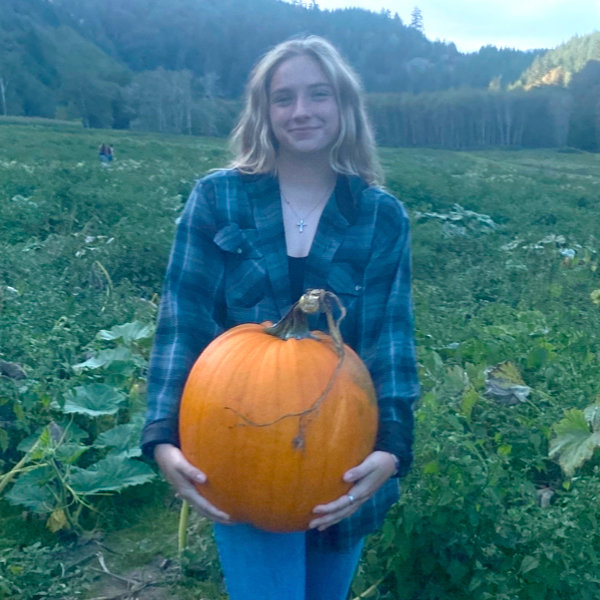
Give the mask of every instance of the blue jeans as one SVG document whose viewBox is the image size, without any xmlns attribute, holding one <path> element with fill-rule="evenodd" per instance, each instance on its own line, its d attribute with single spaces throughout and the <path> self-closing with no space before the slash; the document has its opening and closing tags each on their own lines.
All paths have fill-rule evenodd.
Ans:
<svg viewBox="0 0 600 600">
<path fill-rule="evenodd" d="M 214 524 L 215 537 L 227 588 L 231 600 L 346 600 L 363 546 L 363 539 L 348 552 L 323 551 L 308 546 L 305 532 L 293 533 L 269 533 L 246 524 L 226 525 Z"/>
</svg>

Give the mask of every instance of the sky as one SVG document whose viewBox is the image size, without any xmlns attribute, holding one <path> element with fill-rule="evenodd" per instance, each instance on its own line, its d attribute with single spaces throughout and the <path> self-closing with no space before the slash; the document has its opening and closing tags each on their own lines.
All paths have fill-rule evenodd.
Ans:
<svg viewBox="0 0 600 600">
<path fill-rule="evenodd" d="M 475 51 L 487 44 L 524 50 L 539 48 L 553 48 L 577 35 L 584 35 L 600 29 L 600 0 L 364 0 L 315 0 L 322 10 L 350 7 L 358 7 L 378 12 L 383 8 L 399 15 L 403 22 L 410 24 L 413 7 L 418 6 L 422 13 L 426 36 L 432 40 L 440 39 L 455 43 L 458 49 L 463 52 Z M 307 5 L 314 0 L 304 0 Z"/>
</svg>

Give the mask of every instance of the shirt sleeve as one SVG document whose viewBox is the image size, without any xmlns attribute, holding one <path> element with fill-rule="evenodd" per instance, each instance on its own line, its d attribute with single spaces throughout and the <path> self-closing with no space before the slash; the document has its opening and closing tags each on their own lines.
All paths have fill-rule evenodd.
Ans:
<svg viewBox="0 0 600 600">
<path fill-rule="evenodd" d="M 379 405 L 379 428 L 375 449 L 393 453 L 398 457 L 400 464 L 399 475 L 403 476 L 409 471 L 412 461 L 412 453 L 414 422 L 413 410 L 420 393 L 417 372 L 411 292 L 411 258 L 409 224 L 408 217 L 401 204 L 395 199 L 387 195 L 379 208 L 371 258 L 365 272 L 365 299 L 363 309 L 363 335 L 361 355 L 373 378 Z"/>
<path fill-rule="evenodd" d="M 201 180 L 192 191 L 179 222 L 168 265 L 148 374 L 148 401 L 145 427 L 142 433 L 141 443 L 144 454 L 151 457 L 155 444 L 168 442 L 178 445 L 178 417 L 180 400 L 187 377 L 195 361 L 205 347 L 222 332 L 224 262 L 220 250 L 213 240 L 216 228 L 211 208 L 214 207 L 214 187 L 209 181 Z"/>
</svg>

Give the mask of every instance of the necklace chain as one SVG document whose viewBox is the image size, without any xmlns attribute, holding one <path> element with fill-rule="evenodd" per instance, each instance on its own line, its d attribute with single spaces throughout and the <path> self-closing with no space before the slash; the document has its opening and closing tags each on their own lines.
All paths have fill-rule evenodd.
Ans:
<svg viewBox="0 0 600 600">
<path fill-rule="evenodd" d="M 318 207 L 330 197 L 333 191 L 332 187 L 323 197 L 322 199 L 318 201 L 304 217 L 300 216 L 286 197 L 280 188 L 280 193 L 283 200 L 288 205 L 299 221 L 296 225 L 298 227 L 299 233 L 302 233 L 304 229 L 307 225 L 306 220 L 316 209 Z"/>
</svg>

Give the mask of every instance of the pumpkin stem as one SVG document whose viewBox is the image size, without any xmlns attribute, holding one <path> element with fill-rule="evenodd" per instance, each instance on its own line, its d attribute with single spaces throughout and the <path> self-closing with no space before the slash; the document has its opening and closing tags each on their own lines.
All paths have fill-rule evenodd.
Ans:
<svg viewBox="0 0 600 600">
<path fill-rule="evenodd" d="M 306 315 L 321 312 L 326 314 L 330 336 L 339 359 L 335 369 L 325 389 L 310 407 L 301 412 L 285 414 L 270 422 L 264 423 L 256 423 L 231 407 L 224 407 L 231 410 L 245 422 L 240 425 L 247 425 L 257 427 L 267 427 L 287 418 L 298 417 L 299 421 L 298 435 L 293 440 L 294 449 L 303 450 L 305 442 L 305 431 L 311 416 L 320 406 L 329 393 L 336 380 L 343 363 L 345 354 L 344 342 L 339 328 L 339 324 L 346 314 L 346 309 L 336 295 L 331 292 L 320 289 L 309 289 L 292 307 L 286 316 L 275 325 L 265 328 L 265 332 L 285 340 L 293 338 L 297 339 L 312 338 L 317 339 L 310 332 Z M 334 319 L 333 314 L 334 302 L 340 312 L 338 319 Z"/>
<path fill-rule="evenodd" d="M 309 328 L 307 315 L 322 312 L 326 314 L 330 336 L 333 341 L 336 352 L 340 358 L 344 355 L 344 343 L 338 326 L 346 314 L 346 309 L 335 294 L 326 290 L 318 289 L 310 289 L 294 304 L 286 316 L 273 326 L 265 328 L 265 332 L 285 340 L 293 338 L 297 339 L 314 338 Z M 341 313 L 338 319 L 334 319 L 333 314 L 334 303 Z"/>
</svg>

